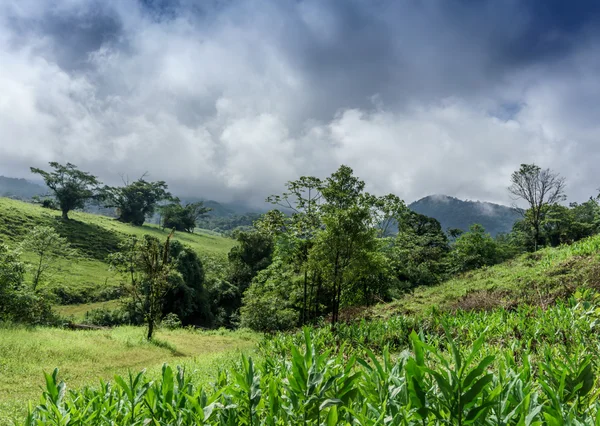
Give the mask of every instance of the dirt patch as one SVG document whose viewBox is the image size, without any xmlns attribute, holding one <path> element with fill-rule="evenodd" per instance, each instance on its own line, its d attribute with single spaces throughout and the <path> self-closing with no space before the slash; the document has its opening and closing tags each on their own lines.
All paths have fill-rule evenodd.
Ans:
<svg viewBox="0 0 600 426">
<path fill-rule="evenodd" d="M 482 311 L 490 311 L 501 308 L 512 310 L 519 304 L 512 293 L 506 290 L 493 290 L 487 289 L 485 290 L 474 290 L 469 292 L 453 303 L 450 307 L 451 310 Z"/>
</svg>

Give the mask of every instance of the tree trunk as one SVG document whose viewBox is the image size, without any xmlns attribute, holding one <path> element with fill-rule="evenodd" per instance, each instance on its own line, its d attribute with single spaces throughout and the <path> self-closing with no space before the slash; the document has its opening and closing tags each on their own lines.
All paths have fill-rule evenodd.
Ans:
<svg viewBox="0 0 600 426">
<path fill-rule="evenodd" d="M 147 340 L 152 340 L 153 333 L 154 329 L 154 320 L 152 319 L 151 318 L 148 322 L 148 329 Z"/>
<path fill-rule="evenodd" d="M 65 220 L 69 220 L 68 215 L 68 210 L 64 209 L 62 211 L 62 219 Z"/>
<path fill-rule="evenodd" d="M 307 276 L 308 272 L 306 268 L 305 267 L 304 276 L 304 289 L 303 308 L 302 319 L 302 323 L 304 326 L 307 322 L 307 306 L 308 290 L 307 285 L 308 287 Z"/>
</svg>

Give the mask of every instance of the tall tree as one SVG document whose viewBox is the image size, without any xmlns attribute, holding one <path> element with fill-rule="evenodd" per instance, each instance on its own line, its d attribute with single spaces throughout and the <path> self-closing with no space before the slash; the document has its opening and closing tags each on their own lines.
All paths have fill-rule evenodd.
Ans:
<svg viewBox="0 0 600 426">
<path fill-rule="evenodd" d="M 363 192 L 365 183 L 353 175 L 352 168 L 342 165 L 337 171 L 327 178 L 321 192 L 325 201 L 322 207 L 323 230 L 319 234 L 315 244 L 315 248 L 311 254 L 313 258 L 323 269 L 331 286 L 332 296 L 332 311 L 331 322 L 333 328 L 338 321 L 342 300 L 353 284 L 353 277 L 351 272 L 357 264 L 363 262 L 364 258 L 377 249 L 377 231 L 372 226 L 372 198 Z"/>
<path fill-rule="evenodd" d="M 534 164 L 521 164 L 520 169 L 511 175 L 511 184 L 508 189 L 513 196 L 515 200 L 521 199 L 527 202 L 529 207 L 527 212 L 521 209 L 524 219 L 530 226 L 533 232 L 534 250 L 537 250 L 540 241 L 541 225 L 546 209 L 550 206 L 558 203 L 566 198 L 564 193 L 565 187 L 565 179 L 558 174 L 549 169 L 542 169 L 538 166 Z"/>
<path fill-rule="evenodd" d="M 113 187 L 105 186 L 102 191 L 102 196 L 105 207 L 112 207 L 117 209 L 118 216 L 117 220 L 127 223 L 131 223 L 137 226 L 142 226 L 147 217 L 153 214 L 157 206 L 160 201 L 172 199 L 172 195 L 167 191 L 168 187 L 164 181 L 148 182 L 143 177 L 131 183 L 127 183 L 121 187 Z"/>
<path fill-rule="evenodd" d="M 157 323 L 161 320 L 165 303 L 167 296 L 177 282 L 182 279 L 176 268 L 176 264 L 170 260 L 170 243 L 172 234 L 167 237 L 165 244 L 161 244 L 157 238 L 147 235 L 140 239 L 132 237 L 123 243 L 119 252 L 110 255 L 110 265 L 125 276 L 129 282 L 124 286 L 132 298 L 132 304 L 144 318 L 147 326 L 147 339 L 151 340 Z"/>
<path fill-rule="evenodd" d="M 280 244 L 279 254 L 289 260 L 303 275 L 303 293 L 302 324 L 306 323 L 309 318 L 309 267 L 308 263 L 309 253 L 322 224 L 320 208 L 323 200 L 322 190 L 323 182 L 319 178 L 308 176 L 302 176 L 297 180 L 287 182 L 286 187 L 287 191 L 280 195 L 273 195 L 267 198 L 267 202 L 277 205 L 291 212 L 291 215 L 287 216 L 275 210 L 265 215 L 257 224 L 260 228 L 275 232 L 281 241 L 285 240 L 285 244 Z M 316 278 L 316 273 L 311 281 L 313 286 Z"/>
<path fill-rule="evenodd" d="M 91 199 L 96 198 L 99 185 L 101 184 L 96 177 L 86 172 L 81 171 L 74 165 L 70 163 L 63 165 L 56 162 L 50 162 L 49 164 L 55 171 L 48 172 L 38 168 L 30 167 L 32 173 L 41 175 L 47 185 L 52 191 L 59 204 L 63 219 L 68 220 L 68 213 L 72 210 L 84 207 L 86 202 Z"/>
</svg>

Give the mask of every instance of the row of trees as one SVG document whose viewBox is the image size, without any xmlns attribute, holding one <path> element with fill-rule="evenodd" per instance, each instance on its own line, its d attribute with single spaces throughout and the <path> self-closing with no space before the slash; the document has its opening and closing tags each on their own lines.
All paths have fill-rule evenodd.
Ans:
<svg viewBox="0 0 600 426">
<path fill-rule="evenodd" d="M 202 202 L 182 204 L 180 200 L 168 191 L 168 185 L 163 181 L 149 181 L 145 179 L 145 175 L 133 182 L 124 181 L 123 186 L 117 187 L 103 186 L 96 176 L 80 170 L 74 165 L 70 163 L 63 165 L 52 161 L 49 166 L 54 170 L 48 171 L 37 168 L 31 168 L 32 173 L 38 174 L 43 178 L 46 185 L 52 192 L 53 198 L 47 198 L 40 201 L 45 207 L 58 208 L 62 213 L 62 218 L 67 221 L 69 212 L 78 209 L 83 209 L 87 203 L 94 202 L 106 208 L 112 208 L 116 210 L 118 220 L 127 223 L 140 226 L 159 209 L 161 214 L 163 227 L 186 232 L 193 232 L 197 221 L 212 209 L 203 206 Z"/>
<path fill-rule="evenodd" d="M 511 176 L 510 194 L 528 204 L 526 208 L 518 208 L 524 217 L 516 223 L 512 232 L 492 238 L 481 225 L 473 224 L 468 231 L 453 229 L 444 232 L 437 220 L 410 211 L 401 199 L 391 194 L 379 198 L 364 191 L 364 182 L 354 176 L 351 169 L 344 166 L 324 181 L 315 177 L 303 177 L 286 185 L 286 192 L 267 199 L 279 208 L 266 214 L 257 222 L 252 246 L 246 244 L 248 233 L 239 234 L 240 250 L 255 253 L 257 257 L 247 256 L 243 268 L 232 262 L 230 267 L 240 279 L 238 286 L 242 289 L 241 324 L 258 330 L 278 330 L 313 321 L 325 315 L 329 316 L 332 325 L 339 321 L 341 307 L 388 300 L 414 286 L 435 284 L 457 273 L 501 262 L 523 252 L 575 241 L 598 232 L 600 213 L 597 199 L 567 207 L 559 204 L 564 198 L 565 179 L 550 170 L 525 164 Z M 397 226 L 397 235 L 389 232 Z"/>
<path fill-rule="evenodd" d="M 309 176 L 287 183 L 285 192 L 267 198 L 276 207 L 256 221 L 254 230 L 235 232 L 238 245 L 229 252 L 228 262 L 207 280 L 202 263 L 192 250 L 170 239 L 164 244 L 150 237 L 127 240 L 111 259 L 113 267 L 124 274 L 130 301 L 127 308 L 130 322 L 148 322 L 150 337 L 157 321 L 166 313 L 176 313 L 184 322 L 203 325 L 246 326 L 259 330 L 281 330 L 328 316 L 333 326 L 339 321 L 342 308 L 389 300 L 414 286 L 435 284 L 455 274 L 503 261 L 525 251 L 571 242 L 596 233 L 600 222 L 598 200 L 563 207 L 565 180 L 557 174 L 534 165 L 524 165 L 512 175 L 509 191 L 517 199 L 524 199 L 528 207 L 519 209 L 523 216 L 511 233 L 492 238 L 480 225 L 475 224 L 468 230 L 443 230 L 435 219 L 410 211 L 402 200 L 395 195 L 375 196 L 365 191 L 365 183 L 354 175 L 352 169 L 344 165 L 325 180 Z M 71 202 L 73 192 L 105 199 L 104 203 L 117 208 L 120 220 L 139 223 L 156 208 L 156 203 L 170 196 L 164 182 L 146 182 L 144 178 L 120 188 L 101 188 L 95 178 L 80 172 L 74 166 L 51 163 L 55 170 L 47 180 L 54 183 L 55 197 L 62 206 L 82 206 Z M 184 205 L 171 202 L 160 207 L 163 227 L 191 232 L 196 222 L 207 210 L 201 203 Z M 89 187 L 68 183 L 74 179 L 87 180 Z"/>
</svg>

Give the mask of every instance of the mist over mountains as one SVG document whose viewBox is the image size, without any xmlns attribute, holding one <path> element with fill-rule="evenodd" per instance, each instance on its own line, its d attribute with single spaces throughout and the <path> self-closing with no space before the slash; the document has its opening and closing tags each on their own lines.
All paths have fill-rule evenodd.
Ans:
<svg viewBox="0 0 600 426">
<path fill-rule="evenodd" d="M 470 225 L 476 223 L 480 224 L 493 236 L 502 233 L 506 233 L 510 231 L 515 221 L 519 219 L 520 215 L 513 209 L 507 206 L 486 202 L 465 200 L 461 200 L 454 197 L 443 195 L 432 195 L 423 198 L 410 204 L 409 208 L 418 213 L 435 218 L 440 222 L 443 229 L 456 228 L 467 231 Z"/>
<path fill-rule="evenodd" d="M 410 209 L 418 213 L 435 218 L 441 223 L 443 229 L 458 228 L 466 231 L 473 223 L 479 223 L 492 235 L 511 231 L 512 226 L 519 216 L 512 208 L 502 205 L 487 202 L 464 200 L 445 195 L 430 195 L 407 205 Z M 209 215 L 213 217 L 226 217 L 251 215 L 246 222 L 258 214 L 265 212 L 273 206 L 265 204 L 263 208 L 259 208 L 239 202 L 225 203 L 205 199 L 198 197 L 192 198 L 186 197 L 181 200 L 185 202 L 203 201 L 206 207 L 213 208 Z M 29 200 L 35 196 L 45 195 L 47 191 L 44 186 L 27 180 L 0 176 L 0 196 Z"/>
</svg>

